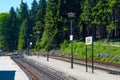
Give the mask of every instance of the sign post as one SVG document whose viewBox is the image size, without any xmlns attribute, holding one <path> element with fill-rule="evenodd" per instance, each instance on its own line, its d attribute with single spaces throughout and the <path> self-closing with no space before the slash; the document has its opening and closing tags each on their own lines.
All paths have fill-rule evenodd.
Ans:
<svg viewBox="0 0 120 80">
<path fill-rule="evenodd" d="M 70 41 L 74 40 L 73 39 L 73 35 L 70 35 Z"/>
<path fill-rule="evenodd" d="M 92 73 L 94 73 L 94 49 L 93 38 L 92 41 Z"/>
<path fill-rule="evenodd" d="M 73 69 L 73 41 L 72 43 L 73 39 L 73 35 L 70 35 L 71 47 L 71 69 Z"/>
<path fill-rule="evenodd" d="M 88 71 L 87 68 L 88 67 L 87 64 L 88 63 L 87 56 L 87 45 L 92 45 L 92 73 L 94 73 L 94 55 L 93 48 L 94 50 L 93 39 L 92 38 L 94 37 L 90 36 L 88 38 L 87 36 L 85 40 L 86 44 L 86 73 Z"/>
<path fill-rule="evenodd" d="M 87 66 L 88 68 L 87 64 L 88 60 L 87 59 L 87 44 L 86 47 L 86 72 L 88 72 Z"/>
</svg>

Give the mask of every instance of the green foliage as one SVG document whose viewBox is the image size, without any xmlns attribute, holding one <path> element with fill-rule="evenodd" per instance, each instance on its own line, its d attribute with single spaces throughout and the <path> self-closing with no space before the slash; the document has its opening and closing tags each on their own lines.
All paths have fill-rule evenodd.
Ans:
<svg viewBox="0 0 120 80">
<path fill-rule="evenodd" d="M 20 29 L 18 43 L 18 47 L 17 45 L 18 50 L 21 50 L 26 48 L 28 43 L 27 39 L 29 39 L 29 33 L 30 35 L 32 30 L 31 29 L 29 17 L 28 14 L 29 16 L 28 11 L 28 7 L 26 2 L 25 4 L 22 0 L 21 2 L 20 7 L 18 14 L 19 14 L 18 17 L 20 21 Z"/>
<path fill-rule="evenodd" d="M 44 32 L 45 21 L 43 20 L 45 20 L 46 8 L 46 0 L 40 0 L 39 7 L 39 8 L 36 14 L 36 20 L 34 28 L 33 26 L 33 31 L 35 44 L 35 49 L 40 49 L 40 45 L 39 47 L 41 40 L 42 36 Z M 37 33 L 38 32 L 40 33 Z"/>
<path fill-rule="evenodd" d="M 0 13 L 0 48 L 2 48 L 4 52 L 5 51 L 9 51 L 10 47 L 9 43 L 10 37 L 9 30 L 10 32 L 9 25 L 9 19 L 10 15 L 7 13 Z"/>
<path fill-rule="evenodd" d="M 108 2 L 106 1 L 99 0 L 95 7 L 93 9 L 93 14 L 92 15 L 94 16 L 94 20 L 93 23 L 96 24 L 100 25 L 101 24 L 108 24 L 108 23 L 110 19 L 109 17 L 111 16 L 112 10 L 109 6 Z"/>
<path fill-rule="evenodd" d="M 46 13 L 45 18 L 45 23 L 46 27 L 45 25 L 44 30 L 44 32 L 42 36 L 41 43 L 42 47 L 41 45 L 42 48 L 47 50 L 48 49 L 49 50 L 53 48 L 54 46 L 53 41 L 54 43 L 54 38 L 57 33 L 57 20 L 58 22 L 57 17 L 58 19 L 57 12 L 57 0 L 55 3 L 54 0 L 49 0 L 47 3 Z M 46 24 L 50 24 L 48 25 L 47 25 Z"/>
<path fill-rule="evenodd" d="M 36 0 L 33 0 L 32 4 L 31 4 L 31 10 L 29 10 L 29 15 L 30 15 L 30 22 L 29 22 L 29 25 L 32 28 L 30 29 L 30 34 L 33 34 L 32 38 L 34 38 L 32 40 L 33 41 L 33 47 L 35 45 L 35 42 L 36 42 L 36 31 L 34 31 L 34 28 L 36 26 L 36 24 L 38 24 L 38 21 L 36 21 L 36 19 L 38 16 L 35 15 L 37 14 L 39 8 L 38 4 Z M 39 37 L 37 36 L 39 38 Z M 38 27 L 38 26 L 37 26 Z M 39 35 L 39 34 L 38 34 Z"/>
<path fill-rule="evenodd" d="M 22 24 L 20 30 L 18 44 L 18 50 L 21 50 L 26 48 L 28 41 L 27 41 L 29 38 L 27 34 L 28 30 L 28 21 L 29 20 L 25 19 Z"/>
<path fill-rule="evenodd" d="M 38 10 L 38 4 L 36 0 L 33 0 L 32 5 L 30 12 L 30 18 L 33 22 L 31 23 L 35 23 L 36 19 L 36 14 Z"/>
<path fill-rule="evenodd" d="M 116 26 L 112 21 L 111 24 L 107 26 L 107 30 L 110 35 L 111 31 L 113 31 L 116 27 Z"/>
<path fill-rule="evenodd" d="M 68 41 L 67 40 L 63 40 L 65 41 L 61 44 L 60 45 L 62 51 L 65 51 L 65 47 L 66 49 L 69 45 L 68 46 Z"/>
<path fill-rule="evenodd" d="M 73 25 L 72 23 L 73 29 L 74 40 L 76 40 L 80 41 L 80 40 L 84 41 L 85 37 L 93 35 L 96 41 L 99 37 L 99 39 L 108 38 L 114 38 L 114 41 L 119 41 L 120 35 L 120 28 L 119 30 L 120 24 L 120 18 L 119 20 L 120 14 L 120 6 L 119 8 L 120 1 L 118 0 L 40 0 L 38 5 L 37 0 L 33 0 L 32 4 L 31 5 L 31 9 L 29 10 L 26 3 L 21 0 L 21 3 L 19 7 L 16 12 L 12 6 L 8 15 L 8 13 L 1 13 L 0 16 L 0 48 L 5 48 L 2 50 L 12 51 L 18 48 L 19 50 L 26 49 L 28 46 L 29 41 L 26 39 L 28 39 L 33 42 L 33 44 L 32 48 L 33 48 L 37 51 L 42 51 L 42 52 L 47 50 L 58 49 L 61 47 L 61 50 L 67 53 L 71 53 L 70 48 L 71 43 L 68 42 L 70 33 L 70 20 L 67 14 L 67 13 L 71 12 L 75 13 L 75 17 L 73 18 L 72 19 Z M 96 43 L 95 44 L 95 59 L 100 59 L 96 56 L 99 54 L 104 53 L 107 55 L 115 56 L 111 53 L 115 53 L 113 54 L 118 55 L 119 51 L 112 47 L 108 47 L 115 52 L 110 51 L 105 45 L 100 45 L 102 44 L 98 42 Z M 73 41 L 73 48 L 75 53 L 75 57 L 85 57 L 85 44 L 81 42 Z M 116 56 L 114 58 L 110 59 L 109 57 L 107 60 L 105 55 L 101 60 L 109 61 L 114 61 Z M 88 46 L 89 51 L 88 52 L 88 57 L 91 58 L 91 46 Z M 29 34 L 33 34 L 33 35 L 30 40 L 29 38 Z M 45 25 L 49 23 L 50 24 L 49 26 Z M 120 61 L 118 59 L 118 57 L 116 61 Z M 39 31 L 39 33 L 36 32 Z"/>
<path fill-rule="evenodd" d="M 19 31 L 18 22 L 20 21 L 18 21 L 16 13 L 13 7 L 12 6 L 9 12 L 10 15 L 9 20 L 9 29 L 10 29 L 9 33 L 10 35 L 9 44 L 11 47 L 10 46 L 10 51 L 16 50 L 17 48 L 18 37 Z"/>
<path fill-rule="evenodd" d="M 47 51 L 47 49 L 51 50 L 54 46 L 53 42 L 54 38 L 55 34 L 56 36 L 57 30 L 58 29 L 56 29 L 52 26 L 47 27 L 49 28 L 45 27 L 47 28 L 45 29 L 43 34 L 42 37 L 40 44 L 40 48 L 46 49 Z M 54 33 L 53 31 L 54 28 Z"/>
<path fill-rule="evenodd" d="M 80 17 L 83 22 L 87 23 L 91 21 L 91 5 L 89 0 L 85 0 L 83 5 L 82 8 L 82 13 Z"/>
<path fill-rule="evenodd" d="M 18 16 L 21 22 L 25 19 L 28 18 L 28 7 L 26 2 L 25 4 L 22 0 L 21 2 L 19 12 L 18 14 L 20 15 Z"/>
<path fill-rule="evenodd" d="M 94 58 L 95 60 L 99 60 L 109 62 L 113 61 L 111 62 L 118 62 L 119 64 L 120 58 L 119 60 L 120 57 L 120 53 L 119 55 L 120 49 L 119 50 L 120 47 L 117 47 L 109 45 L 103 45 L 102 42 L 95 42 L 94 45 Z M 86 54 L 86 47 L 85 43 L 81 42 L 73 41 L 73 47 L 74 57 L 77 58 L 85 58 Z M 72 43 L 68 43 L 66 39 L 61 45 L 60 48 L 61 46 L 61 51 L 66 54 L 69 54 L 69 56 L 71 52 L 71 48 L 70 44 Z M 92 55 L 92 46 L 87 46 L 88 54 L 88 59 L 91 59 Z"/>
</svg>

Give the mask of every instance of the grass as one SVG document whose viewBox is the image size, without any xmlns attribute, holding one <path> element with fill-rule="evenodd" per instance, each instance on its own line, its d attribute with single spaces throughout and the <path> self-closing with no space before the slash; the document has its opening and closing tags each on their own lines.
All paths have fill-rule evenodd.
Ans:
<svg viewBox="0 0 120 80">
<path fill-rule="evenodd" d="M 104 41 L 97 41 L 99 42 L 95 42 L 94 45 L 94 59 L 97 60 L 109 62 L 113 62 L 120 63 L 120 47 L 112 46 L 110 45 L 112 44 L 113 45 L 119 45 L 120 43 L 120 42 L 109 42 L 112 43 L 110 44 Z M 84 42 L 81 42 L 73 41 L 73 47 L 74 57 L 77 58 L 85 58 L 86 52 L 86 46 Z M 61 44 L 61 50 L 62 52 L 68 54 L 69 56 L 71 52 L 71 48 L 70 43 L 66 42 L 68 41 L 63 41 L 65 42 Z M 91 59 L 92 47 L 90 46 L 88 46 L 88 58 Z"/>
</svg>

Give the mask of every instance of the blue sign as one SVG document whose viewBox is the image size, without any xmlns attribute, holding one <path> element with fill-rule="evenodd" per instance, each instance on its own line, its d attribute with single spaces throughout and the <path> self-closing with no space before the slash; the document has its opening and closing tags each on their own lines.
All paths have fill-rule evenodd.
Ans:
<svg viewBox="0 0 120 80">
<path fill-rule="evenodd" d="M 4 71 L 0 71 L 0 80 L 16 80 L 14 79 L 15 77 L 15 71 L 6 71 L 2 70 Z"/>
</svg>

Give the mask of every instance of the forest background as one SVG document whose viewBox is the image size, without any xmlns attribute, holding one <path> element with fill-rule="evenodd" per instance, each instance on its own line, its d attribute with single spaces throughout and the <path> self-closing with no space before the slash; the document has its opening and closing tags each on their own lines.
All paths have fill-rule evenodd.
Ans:
<svg viewBox="0 0 120 80">
<path fill-rule="evenodd" d="M 95 47 L 96 59 L 98 59 L 98 55 L 102 55 L 103 56 L 102 60 L 109 60 L 112 56 L 112 60 L 115 60 L 116 62 L 120 62 L 120 51 L 119 47 L 120 37 L 120 0 L 46 0 L 40 0 L 39 3 L 35 0 L 33 0 L 32 4 L 31 5 L 31 9 L 28 9 L 27 3 L 26 3 L 21 0 L 21 2 L 20 6 L 16 9 L 12 7 L 11 7 L 9 12 L 4 13 L 0 13 L 0 47 L 3 51 L 12 52 L 16 50 L 25 50 L 29 48 L 33 49 L 34 52 L 46 52 L 47 50 L 52 51 L 56 50 L 61 50 L 63 55 L 63 53 L 70 53 L 70 42 L 69 38 L 70 34 L 70 19 L 67 14 L 67 13 L 71 12 L 75 13 L 74 19 L 73 17 L 72 19 L 73 25 L 73 30 L 74 42 L 73 40 L 74 51 L 76 57 L 85 57 L 85 45 L 84 41 L 86 36 L 93 36 L 94 41 L 96 42 Z M 112 42 L 112 44 L 108 45 L 108 43 Z M 32 45 L 30 45 L 30 42 L 32 42 Z M 113 45 L 113 42 L 115 42 L 115 45 Z M 91 57 L 90 54 L 89 57 Z"/>
</svg>

